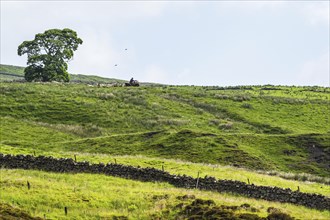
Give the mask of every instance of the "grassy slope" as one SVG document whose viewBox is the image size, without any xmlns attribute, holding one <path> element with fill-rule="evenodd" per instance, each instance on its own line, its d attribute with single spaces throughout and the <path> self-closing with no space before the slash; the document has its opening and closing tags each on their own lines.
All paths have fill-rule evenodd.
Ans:
<svg viewBox="0 0 330 220">
<path fill-rule="evenodd" d="M 176 87 L 166 86 L 131 88 L 102 88 L 73 84 L 38 84 L 2 83 L 0 87 L 1 93 L 0 153 L 44 154 L 59 157 L 71 157 L 76 153 L 79 160 L 87 160 L 93 162 L 108 162 L 116 159 L 119 163 L 160 168 L 164 166 L 168 172 L 195 176 L 198 171 L 203 175 L 208 175 L 220 178 L 244 181 L 248 179 L 255 184 L 295 189 L 299 184 L 301 192 L 318 193 L 329 196 L 330 192 L 329 186 L 321 184 L 286 180 L 232 167 L 182 162 L 163 158 L 174 158 L 188 161 L 218 164 L 233 164 L 253 169 L 273 169 L 296 173 L 305 172 L 323 176 L 330 175 L 325 162 L 329 153 L 329 89 L 317 87 L 284 87 L 262 86 L 223 89 L 218 87 Z M 1 195 L 1 202 L 20 207 L 34 215 L 42 217 L 45 212 L 47 217 L 64 218 L 63 211 L 64 203 L 69 204 L 71 213 L 80 217 L 88 215 L 91 219 L 106 216 L 129 214 L 132 219 L 150 218 L 150 214 L 163 215 L 161 209 L 173 211 L 173 206 L 177 204 L 176 195 L 193 194 L 200 198 L 213 199 L 217 204 L 238 205 L 248 202 L 262 211 L 257 215 L 266 216 L 267 207 L 274 206 L 298 218 L 305 218 L 307 212 L 310 219 L 326 219 L 330 212 L 321 212 L 285 204 L 272 203 L 227 195 L 175 189 L 165 184 L 142 183 L 109 177 L 80 174 L 76 175 L 56 174 L 34 171 L 17 171 L 1 170 L 1 188 L 6 190 Z M 26 179 L 39 187 L 24 194 Z M 161 199 L 155 202 L 152 196 L 168 194 L 170 199 Z M 83 202 L 84 197 L 93 198 L 93 202 Z M 73 192 L 72 186 L 81 189 Z M 17 198 L 17 191 L 21 192 Z"/>
<path fill-rule="evenodd" d="M 42 84 L 2 83 L 1 88 L 1 113 L 2 120 L 1 133 L 1 143 L 11 146 L 32 148 L 46 151 L 75 151 L 124 155 L 128 154 L 180 159 L 196 162 L 237 165 L 253 169 L 272 169 L 290 172 L 304 172 L 324 176 L 329 175 L 329 166 L 327 162 L 329 158 L 330 127 L 329 118 L 329 88 L 295 87 L 256 87 L 241 89 L 219 90 L 222 88 L 202 87 L 173 87 L 169 86 L 130 88 L 121 87 L 101 88 L 77 84 Z M 55 138 L 48 138 L 52 132 Z M 264 90 L 270 88 L 278 90 Z"/>
<path fill-rule="evenodd" d="M 22 80 L 24 76 L 24 67 L 0 64 L 0 82 L 7 81 Z M 88 75 L 74 74 L 70 74 L 70 78 L 71 82 L 80 83 L 96 84 L 97 83 L 122 83 L 126 81 L 122 80 L 101 77 L 100 76 Z"/>
<path fill-rule="evenodd" d="M 179 189 L 163 183 L 145 183 L 100 175 L 82 174 L 57 174 L 38 171 L 10 170 L 1 170 L 1 200 L 11 204 L 13 206 L 19 206 L 34 216 L 44 217 L 54 219 L 91 219 L 110 218 L 116 216 L 127 216 L 131 219 L 149 219 L 153 216 L 162 217 L 162 219 L 173 219 L 178 211 L 175 206 L 182 202 L 176 197 L 186 195 L 192 195 L 202 199 L 211 199 L 215 201 L 217 205 L 234 205 L 238 206 L 247 203 L 258 210 L 255 214 L 262 216 L 267 216 L 267 207 L 274 207 L 299 219 L 326 219 L 329 215 L 329 211 L 322 212 L 288 204 L 284 204 L 272 202 L 260 201 L 227 194 L 222 194 L 204 191 Z M 68 215 L 64 216 L 64 207 L 68 207 Z M 28 180 L 32 188 L 29 191 L 26 185 Z M 242 210 L 238 212 L 248 213 L 248 210 Z"/>
<path fill-rule="evenodd" d="M 0 64 L 0 73 L 5 73 L 15 75 L 22 77 L 24 76 L 24 67 L 15 66 L 11 65 L 8 65 Z"/>
</svg>

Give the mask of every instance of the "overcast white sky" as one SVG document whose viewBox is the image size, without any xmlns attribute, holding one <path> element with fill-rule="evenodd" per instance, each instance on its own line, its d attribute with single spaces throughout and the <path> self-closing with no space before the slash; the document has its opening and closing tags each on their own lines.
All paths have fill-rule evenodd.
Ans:
<svg viewBox="0 0 330 220">
<path fill-rule="evenodd" d="M 69 73 L 88 74 L 128 80 L 132 77 L 141 81 L 183 85 L 259 85 L 263 84 L 286 85 L 314 85 L 329 86 L 329 1 L 178 1 L 36 1 L 1 1 L 1 64 L 26 66 L 26 56 L 18 57 L 17 46 L 25 40 L 32 40 L 36 34 L 52 28 L 69 28 L 75 30 L 84 42 L 75 53 L 74 60 L 69 63 Z"/>
</svg>

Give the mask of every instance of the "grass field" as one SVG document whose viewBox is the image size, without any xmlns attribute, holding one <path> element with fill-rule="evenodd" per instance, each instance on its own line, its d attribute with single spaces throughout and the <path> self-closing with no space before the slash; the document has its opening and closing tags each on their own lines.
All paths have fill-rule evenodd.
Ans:
<svg viewBox="0 0 330 220">
<path fill-rule="evenodd" d="M 2 83 L 0 88 L 2 93 L 1 99 L 0 114 L 2 122 L 1 131 L 1 143 L 7 145 L 49 151 L 75 151 L 91 153 L 103 153 L 121 155 L 141 155 L 155 157 L 180 159 L 195 162 L 240 166 L 252 169 L 275 170 L 298 173 L 302 172 L 323 176 L 329 176 L 329 152 L 330 134 L 328 88 L 298 87 L 270 87 L 270 86 L 223 90 L 206 87 L 178 87 L 166 86 L 131 88 L 119 87 L 101 88 L 79 84 Z M 260 95 L 262 91 L 266 91 L 268 95 Z M 275 90 L 263 90 L 266 88 L 277 88 Z"/>
<path fill-rule="evenodd" d="M 124 81 L 83 75 L 71 75 L 76 78 L 76 83 L 35 83 L 3 82 L 14 80 L 23 75 L 24 68 L 6 65 L 1 65 L 0 72 L 12 74 L 1 74 L 0 95 L 0 153 L 11 154 L 32 154 L 59 157 L 70 157 L 77 156 L 78 161 L 103 162 L 114 162 L 136 166 L 162 168 L 171 173 L 190 175 L 196 177 L 197 173 L 223 179 L 239 180 L 245 182 L 249 181 L 257 185 L 276 186 L 296 190 L 298 186 L 302 192 L 330 195 L 329 181 L 330 139 L 330 88 L 319 87 L 257 86 L 218 87 L 176 86 L 145 84 L 139 88 L 117 87 L 99 87 L 94 83 L 111 83 Z M 57 219 L 70 218 L 74 215 L 78 219 L 99 219 L 103 217 L 125 216 L 131 219 L 149 219 L 156 216 L 172 220 L 180 211 L 174 207 L 180 203 L 176 196 L 191 194 L 198 198 L 214 200 L 217 205 L 241 205 L 247 202 L 261 211 L 256 214 L 263 217 L 268 215 L 267 208 L 273 206 L 299 219 L 314 219 L 327 219 L 330 212 L 322 212 L 297 206 L 250 199 L 233 195 L 190 190 L 177 189 L 167 184 L 157 183 L 144 183 L 99 175 L 79 174 L 74 175 L 49 173 L 38 171 L 8 170 L 1 169 L 1 184 L 0 209 L 9 205 L 20 208 L 35 216 Z M 36 187 L 26 191 L 26 180 Z M 69 216 L 64 215 L 64 206 L 69 206 Z"/>
<path fill-rule="evenodd" d="M 235 206 L 239 206 L 243 204 L 248 204 L 256 209 L 256 213 L 246 209 L 238 210 L 239 213 L 252 213 L 263 217 L 267 216 L 267 208 L 274 207 L 294 217 L 301 219 L 327 219 L 329 215 L 328 211 L 321 212 L 294 205 L 262 201 L 225 194 L 195 190 L 187 190 L 174 188 L 167 184 L 161 183 L 150 183 L 140 182 L 100 175 L 88 174 L 57 174 L 38 171 L 10 170 L 1 170 L 1 187 L 2 191 L 1 196 L 2 201 L 10 202 L 14 206 L 18 206 L 28 211 L 33 216 L 45 217 L 51 219 L 111 219 L 115 216 L 124 216 L 134 219 L 149 219 L 153 218 L 172 219 L 178 214 L 178 210 L 174 207 L 183 202 L 177 196 L 193 195 L 197 198 L 214 200 L 217 205 Z M 67 207 L 68 214 L 65 216 L 64 207 Z M 30 191 L 26 186 L 28 180 L 30 184 Z M 188 204 L 191 200 L 183 201 Z"/>
</svg>

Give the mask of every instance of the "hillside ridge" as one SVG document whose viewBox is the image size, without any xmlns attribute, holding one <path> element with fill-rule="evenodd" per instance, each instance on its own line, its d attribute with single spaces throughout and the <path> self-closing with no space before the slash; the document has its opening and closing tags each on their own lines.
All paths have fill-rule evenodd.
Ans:
<svg viewBox="0 0 330 220">
<path fill-rule="evenodd" d="M 74 83 L 85 83 L 89 84 L 104 83 L 104 84 L 111 83 L 121 83 L 126 82 L 125 80 L 110 78 L 103 77 L 95 75 L 74 74 L 70 74 L 70 81 Z M 10 81 L 8 82 L 15 80 L 24 80 L 24 71 L 25 67 L 5 64 L 0 64 L 0 82 L 3 81 Z M 5 77 L 7 76 L 12 76 L 10 77 Z"/>
</svg>

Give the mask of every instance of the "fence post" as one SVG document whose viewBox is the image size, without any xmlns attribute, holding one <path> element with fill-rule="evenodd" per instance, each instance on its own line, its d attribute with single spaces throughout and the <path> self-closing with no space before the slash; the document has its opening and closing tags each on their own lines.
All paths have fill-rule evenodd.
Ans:
<svg viewBox="0 0 330 220">
<path fill-rule="evenodd" d="M 30 190 L 30 184 L 28 180 L 27 183 L 28 190 Z"/>
<path fill-rule="evenodd" d="M 64 207 L 65 215 L 67 215 L 68 211 L 67 207 Z"/>
<path fill-rule="evenodd" d="M 77 161 L 76 154 L 74 154 L 74 159 L 76 163 Z"/>
<path fill-rule="evenodd" d="M 196 183 L 196 190 L 198 188 L 199 180 L 199 171 L 198 171 Z"/>
<path fill-rule="evenodd" d="M 162 171 L 164 171 L 164 165 L 162 165 Z"/>
</svg>

